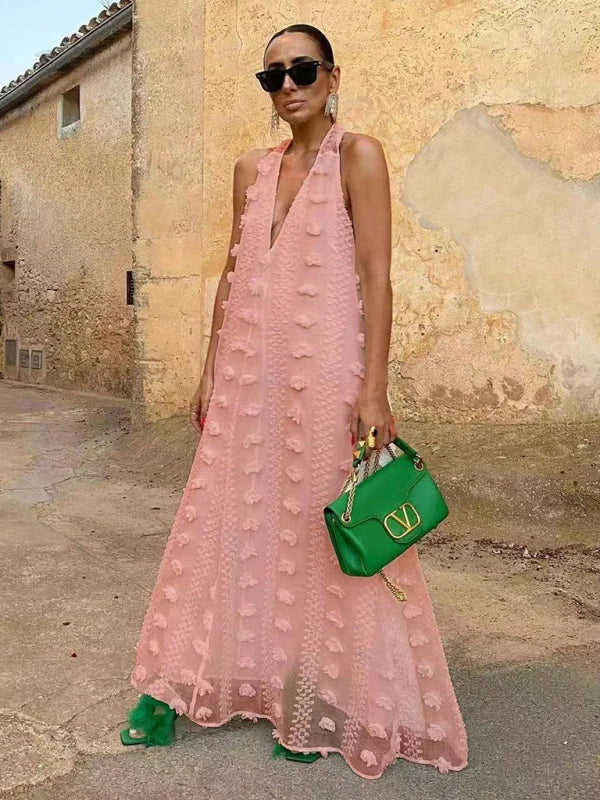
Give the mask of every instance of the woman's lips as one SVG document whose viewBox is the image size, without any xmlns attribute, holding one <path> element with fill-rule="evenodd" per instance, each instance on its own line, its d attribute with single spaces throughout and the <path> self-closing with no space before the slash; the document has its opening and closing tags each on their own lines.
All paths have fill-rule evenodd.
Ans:
<svg viewBox="0 0 600 800">
<path fill-rule="evenodd" d="M 300 101 L 295 101 L 285 104 L 285 108 L 289 110 L 295 110 L 295 109 L 300 107 L 304 102 L 303 100 L 298 100 Z"/>
</svg>

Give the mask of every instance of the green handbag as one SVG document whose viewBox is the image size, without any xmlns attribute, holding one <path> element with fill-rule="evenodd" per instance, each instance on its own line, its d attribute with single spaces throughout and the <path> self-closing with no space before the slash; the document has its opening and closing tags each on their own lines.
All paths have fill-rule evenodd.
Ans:
<svg viewBox="0 0 600 800">
<path fill-rule="evenodd" d="M 368 475 L 368 461 L 363 465 L 364 477 L 359 482 L 358 475 L 366 447 L 364 439 L 360 441 L 355 451 L 350 473 L 343 486 L 341 495 L 324 508 L 325 522 L 342 571 L 351 576 L 371 576 L 378 572 L 398 600 L 406 600 L 406 595 L 386 577 L 381 569 L 399 556 L 448 516 L 449 509 L 439 489 L 418 453 L 399 436 L 391 440 L 402 452 L 398 455 L 392 450 L 391 443 L 385 446 L 391 457 L 390 461 L 378 469 L 380 450 L 375 450 L 376 465 L 373 474 Z"/>
</svg>

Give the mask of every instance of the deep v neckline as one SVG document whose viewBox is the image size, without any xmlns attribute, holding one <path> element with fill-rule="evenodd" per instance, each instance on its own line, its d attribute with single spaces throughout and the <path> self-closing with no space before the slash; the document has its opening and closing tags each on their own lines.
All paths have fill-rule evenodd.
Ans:
<svg viewBox="0 0 600 800">
<path fill-rule="evenodd" d="M 330 136 L 333 130 L 337 127 L 337 123 L 334 122 L 322 139 L 318 150 L 312 165 L 302 182 L 292 202 L 289 207 L 280 229 L 273 243 L 271 243 L 271 238 L 273 227 L 273 219 L 276 206 L 277 194 L 282 165 L 283 157 L 288 148 L 293 141 L 293 138 L 288 139 L 280 149 L 274 181 L 275 186 L 270 207 L 270 222 L 267 231 L 267 236 L 268 254 L 272 252 L 283 234 L 289 218 L 312 173 L 317 162 L 322 153 L 325 142 Z"/>
</svg>

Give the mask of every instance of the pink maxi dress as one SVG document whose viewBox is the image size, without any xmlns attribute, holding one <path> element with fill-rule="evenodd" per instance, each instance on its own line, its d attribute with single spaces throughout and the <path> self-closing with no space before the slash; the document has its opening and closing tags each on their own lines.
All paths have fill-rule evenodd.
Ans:
<svg viewBox="0 0 600 800">
<path fill-rule="evenodd" d="M 214 384 L 205 426 L 166 546 L 139 638 L 131 684 L 203 726 L 220 726 L 236 715 L 255 722 L 261 717 L 272 721 L 274 738 L 293 751 L 340 752 L 353 771 L 365 778 L 377 778 L 398 758 L 431 765 L 444 773 L 467 765 L 467 739 L 415 545 L 386 568 L 386 574 L 406 590 L 408 601 L 398 602 L 379 577 L 349 577 L 341 572 L 324 522 L 323 509 L 338 494 L 352 462 L 349 415 L 364 376 L 364 318 L 355 261 L 353 226 L 345 208 L 341 185 L 339 145 L 345 129 L 334 122 L 271 247 L 271 226 L 282 157 L 292 139 L 284 140 L 259 161 L 257 181 L 248 188 L 239 241 L 231 250 L 236 260 L 216 354 Z"/>
</svg>

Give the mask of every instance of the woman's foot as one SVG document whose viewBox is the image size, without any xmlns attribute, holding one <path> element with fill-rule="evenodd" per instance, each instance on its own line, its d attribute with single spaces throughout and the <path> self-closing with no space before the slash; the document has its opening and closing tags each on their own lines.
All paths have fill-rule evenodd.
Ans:
<svg viewBox="0 0 600 800">
<path fill-rule="evenodd" d="M 298 761 L 306 763 L 311 763 L 321 757 L 321 753 L 317 751 L 309 752 L 295 752 L 288 749 L 279 742 L 276 742 L 273 749 L 273 757 L 278 757 L 283 756 L 288 760 Z"/>
<path fill-rule="evenodd" d="M 164 746 L 172 744 L 174 737 L 174 727 L 176 712 L 165 703 L 155 699 L 148 695 L 141 694 L 137 704 L 130 712 L 128 716 L 129 727 L 120 731 L 120 738 L 123 745 L 145 744 L 147 746 Z"/>
</svg>

